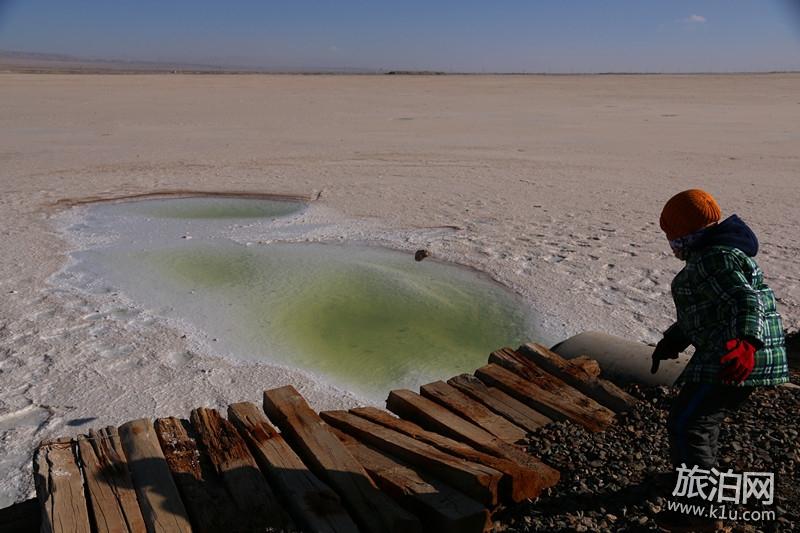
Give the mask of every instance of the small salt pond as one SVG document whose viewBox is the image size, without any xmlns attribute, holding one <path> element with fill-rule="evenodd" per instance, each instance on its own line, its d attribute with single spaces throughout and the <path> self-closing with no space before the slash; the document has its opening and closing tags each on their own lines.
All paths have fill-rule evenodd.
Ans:
<svg viewBox="0 0 800 533">
<path fill-rule="evenodd" d="M 522 302 L 502 287 L 472 270 L 430 260 L 415 262 L 412 255 L 382 248 L 343 244 L 275 243 L 248 246 L 229 238 L 239 227 L 253 224 L 253 217 L 260 218 L 266 238 L 276 217 L 285 225 L 304 208 L 301 204 L 259 200 L 193 198 L 133 202 L 90 207 L 83 221 L 73 227 L 90 244 L 74 254 L 75 264 L 69 269 L 84 287 L 99 291 L 120 290 L 138 305 L 193 331 L 214 353 L 246 360 L 263 361 L 302 369 L 347 390 L 380 401 L 391 388 L 416 386 L 431 380 L 449 377 L 485 364 L 488 352 L 503 345 L 513 345 L 534 337 L 531 318 Z"/>
<path fill-rule="evenodd" d="M 129 214 L 156 218 L 193 220 L 273 218 L 289 215 L 298 212 L 303 208 L 303 204 L 298 202 L 240 198 L 232 197 L 191 197 L 176 199 L 156 199 L 135 201 L 115 204 L 114 210 L 122 214 Z"/>
</svg>

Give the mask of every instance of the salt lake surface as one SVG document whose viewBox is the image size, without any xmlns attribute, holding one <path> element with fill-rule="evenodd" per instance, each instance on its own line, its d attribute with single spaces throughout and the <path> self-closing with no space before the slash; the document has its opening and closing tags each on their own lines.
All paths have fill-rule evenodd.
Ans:
<svg viewBox="0 0 800 533">
<path fill-rule="evenodd" d="M 432 261 L 415 262 L 411 254 L 362 244 L 283 242 L 259 244 L 237 242 L 234 235 L 240 227 L 253 234 L 253 224 L 269 242 L 271 223 L 279 219 L 285 224 L 304 209 L 303 204 L 279 201 L 220 198 L 150 200 L 93 206 L 70 228 L 86 245 L 72 255 L 74 261 L 64 275 L 85 290 L 100 292 L 120 291 L 137 306 L 170 321 L 204 343 L 211 353 L 241 360 L 265 362 L 302 369 L 334 385 L 379 401 L 391 388 L 408 387 L 470 371 L 485 363 L 489 351 L 533 338 L 530 313 L 520 299 L 483 275 L 460 266 Z"/>
</svg>

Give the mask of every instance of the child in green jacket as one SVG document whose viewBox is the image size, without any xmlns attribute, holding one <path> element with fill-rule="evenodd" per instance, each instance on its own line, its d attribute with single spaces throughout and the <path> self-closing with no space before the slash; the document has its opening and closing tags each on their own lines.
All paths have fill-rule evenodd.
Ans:
<svg viewBox="0 0 800 533">
<path fill-rule="evenodd" d="M 675 358 L 691 344 L 695 351 L 680 378 L 681 389 L 670 410 L 667 423 L 670 445 L 670 457 L 675 469 L 682 466 L 709 469 L 716 466 L 720 426 L 727 413 L 740 407 L 755 387 L 777 385 L 789 381 L 784 333 L 772 290 L 764 283 L 763 275 L 754 258 L 758 250 L 757 238 L 747 225 L 735 214 L 720 222 L 721 210 L 712 196 L 702 190 L 692 189 L 677 194 L 666 203 L 659 221 L 675 255 L 687 263 L 674 279 L 671 288 L 678 319 L 666 332 L 654 350 L 652 371 L 656 373 L 660 361 Z"/>
<path fill-rule="evenodd" d="M 777 385 L 789 381 L 783 328 L 772 290 L 764 283 L 762 273 L 754 259 L 758 249 L 757 238 L 746 224 L 735 214 L 720 223 L 721 211 L 713 197 L 702 190 L 693 189 L 677 194 L 668 201 L 661 214 L 660 223 L 676 256 L 686 261 L 686 265 L 674 278 L 671 289 L 677 312 L 677 321 L 666 332 L 653 353 L 654 372 L 661 360 L 675 358 L 691 344 L 696 350 L 679 380 L 682 387 L 671 409 L 668 424 L 671 447 L 671 459 L 675 467 L 682 465 L 710 468 L 715 466 L 719 428 L 728 410 L 738 407 L 755 387 Z"/>
</svg>

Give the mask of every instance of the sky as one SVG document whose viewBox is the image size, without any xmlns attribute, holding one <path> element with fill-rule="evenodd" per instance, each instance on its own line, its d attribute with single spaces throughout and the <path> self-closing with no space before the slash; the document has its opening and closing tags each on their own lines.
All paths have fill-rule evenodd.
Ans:
<svg viewBox="0 0 800 533">
<path fill-rule="evenodd" d="M 286 69 L 439 70 L 453 72 L 704 72 L 800 70 L 800 0 L 328 0 L 251 0 L 0 0 L 0 50 L 63 54 L 81 57 Z"/>
</svg>

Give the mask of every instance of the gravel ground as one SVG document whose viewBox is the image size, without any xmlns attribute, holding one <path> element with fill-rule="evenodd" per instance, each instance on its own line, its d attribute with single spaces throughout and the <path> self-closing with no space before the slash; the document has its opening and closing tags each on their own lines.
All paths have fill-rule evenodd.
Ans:
<svg viewBox="0 0 800 533">
<path fill-rule="evenodd" d="M 529 450 L 562 472 L 561 482 L 536 501 L 498 512 L 494 517 L 499 531 L 636 531 L 659 530 L 653 518 L 665 505 L 673 486 L 665 481 L 664 473 L 671 471 L 668 459 L 668 442 L 665 427 L 667 409 L 677 390 L 665 387 L 647 388 L 632 386 L 627 391 L 644 400 L 636 410 L 619 416 L 615 424 L 605 432 L 591 434 L 575 424 L 564 422 L 550 424 L 530 437 Z M 735 531 L 791 531 L 800 526 L 800 487 L 798 481 L 800 457 L 797 447 L 800 424 L 800 389 L 781 387 L 758 390 L 742 409 L 725 421 L 720 438 L 720 463 L 725 469 L 732 468 L 734 472 L 755 471 L 775 471 L 777 488 L 774 503 L 770 508 L 776 511 L 777 521 L 728 524 Z M 792 382 L 800 383 L 796 373 Z"/>
</svg>

